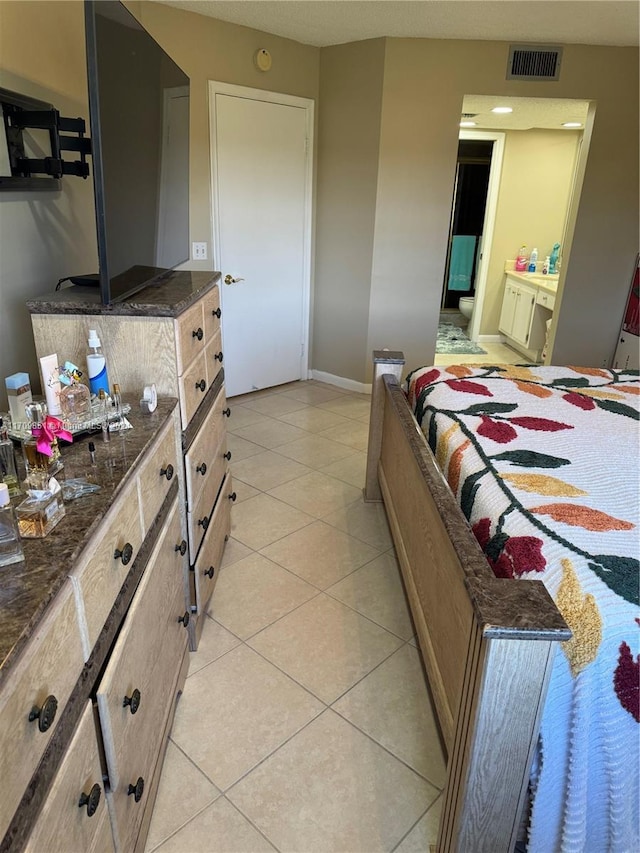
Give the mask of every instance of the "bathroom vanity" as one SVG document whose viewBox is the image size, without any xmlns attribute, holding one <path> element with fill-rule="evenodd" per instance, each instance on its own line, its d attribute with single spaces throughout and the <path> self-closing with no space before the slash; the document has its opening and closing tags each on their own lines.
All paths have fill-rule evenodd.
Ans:
<svg viewBox="0 0 640 853">
<path fill-rule="evenodd" d="M 523 273 L 507 270 L 505 274 L 505 287 L 499 323 L 499 331 L 506 337 L 509 344 L 535 363 L 540 361 L 546 335 L 546 322 L 551 319 L 555 305 L 559 275 L 544 275 L 537 273 Z"/>
</svg>

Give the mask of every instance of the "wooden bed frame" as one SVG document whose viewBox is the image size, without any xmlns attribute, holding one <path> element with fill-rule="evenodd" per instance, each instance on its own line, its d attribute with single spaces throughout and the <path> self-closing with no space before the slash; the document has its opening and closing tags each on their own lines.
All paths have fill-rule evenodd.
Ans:
<svg viewBox="0 0 640 853">
<path fill-rule="evenodd" d="M 437 845 L 438 853 L 497 853 L 514 849 L 528 787 L 528 780 L 557 642 L 569 639 L 572 634 L 541 581 L 499 579 L 494 575 L 436 462 L 399 386 L 404 360 L 402 352 L 375 351 L 365 497 L 366 501 L 384 501 L 448 758 L 447 779 Z"/>
</svg>

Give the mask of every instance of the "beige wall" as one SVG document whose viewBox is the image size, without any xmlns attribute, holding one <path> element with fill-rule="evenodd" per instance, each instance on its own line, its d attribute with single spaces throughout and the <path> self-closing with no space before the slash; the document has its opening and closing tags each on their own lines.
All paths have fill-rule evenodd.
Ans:
<svg viewBox="0 0 640 853">
<path fill-rule="evenodd" d="M 562 243 L 581 132 L 545 130 L 509 131 L 505 135 L 505 144 L 494 232 L 490 255 L 480 331 L 481 335 L 494 335 L 498 333 L 498 324 L 504 289 L 504 264 L 507 259 L 513 259 L 523 242 L 529 251 L 537 246 L 539 254 L 539 271 L 546 255 L 550 254 L 554 242 Z"/>
</svg>

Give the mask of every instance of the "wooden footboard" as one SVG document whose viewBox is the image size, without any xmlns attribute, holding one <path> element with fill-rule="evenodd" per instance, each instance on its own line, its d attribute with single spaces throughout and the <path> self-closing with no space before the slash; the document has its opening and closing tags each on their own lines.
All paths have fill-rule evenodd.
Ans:
<svg viewBox="0 0 640 853">
<path fill-rule="evenodd" d="M 398 385 L 403 363 L 402 352 L 374 352 L 374 374 L 365 499 L 384 501 L 437 713 L 448 754 L 447 782 L 437 848 L 442 853 L 496 853 L 514 848 L 553 659 L 558 641 L 570 639 L 571 633 L 541 581 L 496 579 L 438 467 Z"/>
</svg>

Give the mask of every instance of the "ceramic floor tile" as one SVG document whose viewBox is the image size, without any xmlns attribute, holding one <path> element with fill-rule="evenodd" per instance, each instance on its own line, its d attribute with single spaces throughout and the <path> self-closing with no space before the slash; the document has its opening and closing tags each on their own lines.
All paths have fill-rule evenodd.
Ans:
<svg viewBox="0 0 640 853">
<path fill-rule="evenodd" d="M 321 436 L 348 446 L 360 451 L 367 451 L 369 430 L 367 424 L 359 420 L 352 419 L 345 424 L 341 424 L 328 428 L 320 433 Z"/>
<path fill-rule="evenodd" d="M 300 383 L 300 386 L 284 392 L 284 396 L 303 402 L 308 405 L 315 405 L 335 399 L 343 395 L 344 391 L 333 386 L 310 385 L 307 383 Z"/>
<path fill-rule="evenodd" d="M 188 678 L 233 648 L 240 644 L 241 640 L 226 629 L 205 613 L 201 617 L 204 621 L 201 637 L 196 651 L 189 653 L 189 663 Z"/>
<path fill-rule="evenodd" d="M 270 490 L 270 495 L 302 511 L 319 518 L 348 505 L 361 498 L 361 490 L 335 478 L 319 472 L 315 471 Z"/>
<path fill-rule="evenodd" d="M 253 486 L 248 484 L 240 479 L 236 478 L 235 469 L 234 468 L 233 490 L 236 494 L 236 499 L 235 503 L 238 504 L 260 493 L 259 490 Z M 238 465 L 242 465 L 243 462 L 250 462 L 254 457 L 249 457 L 248 459 L 239 461 Z"/>
<path fill-rule="evenodd" d="M 274 848 L 238 811 L 226 798 L 222 797 L 205 809 L 158 849 L 158 853 L 274 853 Z"/>
<path fill-rule="evenodd" d="M 262 554 L 320 589 L 330 586 L 364 564 L 379 555 L 376 549 L 319 520 L 260 550 Z"/>
<path fill-rule="evenodd" d="M 208 614 L 239 638 L 246 639 L 272 623 L 318 593 L 317 589 L 260 554 L 254 553 L 228 567 L 221 573 L 208 606 Z"/>
<path fill-rule="evenodd" d="M 231 523 L 231 532 L 233 537 L 254 550 L 258 550 L 314 521 L 312 517 L 266 494 L 260 494 L 234 507 L 232 512 Z"/>
<path fill-rule="evenodd" d="M 242 543 L 230 536 L 225 546 L 221 567 L 223 569 L 227 566 L 242 559 L 252 553 L 252 549 L 249 548 Z"/>
<path fill-rule="evenodd" d="M 421 818 L 415 826 L 395 849 L 393 853 L 424 853 L 430 849 L 430 845 L 436 845 L 443 797 L 441 795 L 429 808 L 425 815 Z"/>
<path fill-rule="evenodd" d="M 351 535 L 366 542 L 381 551 L 385 551 L 391 548 L 393 544 L 386 517 L 386 513 L 382 503 L 366 503 L 362 499 L 323 518 L 326 522 Z"/>
<path fill-rule="evenodd" d="M 267 420 L 266 416 L 246 406 L 239 404 L 229 405 L 231 413 L 226 423 L 227 427 L 227 432 L 234 432 L 238 429 Z"/>
<path fill-rule="evenodd" d="M 227 797 L 284 853 L 373 853 L 391 850 L 437 796 L 437 790 L 352 726 L 328 709 L 232 789 Z"/>
<path fill-rule="evenodd" d="M 320 469 L 324 473 L 328 474 L 344 481 L 362 490 L 365 483 L 367 458 L 365 453 L 358 452 L 344 459 Z"/>
<path fill-rule="evenodd" d="M 309 435 L 282 446 L 277 451 L 303 464 L 316 469 L 353 455 L 354 449 L 317 435 Z"/>
<path fill-rule="evenodd" d="M 334 412 L 348 418 L 356 419 L 361 417 L 365 417 L 369 415 L 371 406 L 371 399 L 369 395 L 350 395 L 350 396 L 318 404 L 318 407 Z"/>
<path fill-rule="evenodd" d="M 292 397 L 286 393 L 282 393 L 251 400 L 247 400 L 244 404 L 247 408 L 251 408 L 260 413 L 275 418 L 282 414 L 306 407 L 307 403 L 298 399 Z"/>
<path fill-rule="evenodd" d="M 262 491 L 267 491 L 291 480 L 309 473 L 311 469 L 291 459 L 273 451 L 266 451 L 233 464 L 232 468 L 235 482 L 239 479 Z"/>
<path fill-rule="evenodd" d="M 224 791 L 323 710 L 321 703 L 274 666 L 243 644 L 212 663 L 189 678 L 187 688 L 178 702 L 171 738 L 218 788 Z"/>
<path fill-rule="evenodd" d="M 414 635 L 415 631 L 411 617 L 398 564 L 392 551 L 386 552 L 326 590 L 327 594 L 337 599 L 403 639 L 408 640 Z"/>
<path fill-rule="evenodd" d="M 419 773 L 439 789 L 443 789 L 446 779 L 446 762 L 429 694 L 419 653 L 413 646 L 405 645 L 363 679 L 333 705 L 335 710 Z"/>
<path fill-rule="evenodd" d="M 316 406 L 306 406 L 305 408 L 286 414 L 277 417 L 278 419 L 292 425 L 312 433 L 319 433 L 328 428 L 351 423 L 349 419 L 335 413 L 321 409 Z"/>
<path fill-rule="evenodd" d="M 226 436 L 227 449 L 231 451 L 233 461 L 236 462 L 264 451 L 264 447 L 239 437 L 229 431 Z"/>
<path fill-rule="evenodd" d="M 233 405 L 240 404 L 245 405 L 248 403 L 254 402 L 259 399 L 281 393 L 280 387 L 277 386 L 255 390 L 242 395 L 238 395 L 227 398 L 229 403 Z"/>
<path fill-rule="evenodd" d="M 192 762 L 169 740 L 166 752 L 145 850 L 150 851 L 154 849 L 204 808 L 220 796 L 220 792 Z"/>
<path fill-rule="evenodd" d="M 248 644 L 329 705 L 401 645 L 401 640 L 332 598 L 322 593 L 250 639 Z"/>
<path fill-rule="evenodd" d="M 252 424 L 236 430 L 234 434 L 239 437 L 252 442 L 264 448 L 272 449 L 279 446 L 293 441 L 306 435 L 305 431 L 277 419 L 270 417 L 257 424 Z"/>
</svg>

